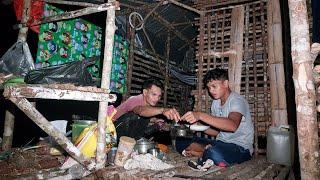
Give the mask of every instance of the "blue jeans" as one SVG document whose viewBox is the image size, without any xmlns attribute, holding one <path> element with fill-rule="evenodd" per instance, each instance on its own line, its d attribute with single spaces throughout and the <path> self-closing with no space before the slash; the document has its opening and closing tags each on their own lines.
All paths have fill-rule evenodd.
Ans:
<svg viewBox="0 0 320 180">
<path fill-rule="evenodd" d="M 202 157 L 199 162 L 204 162 L 208 159 L 210 159 L 214 161 L 215 165 L 220 165 L 218 164 L 223 163 L 228 166 L 238 163 L 238 164 L 251 159 L 250 151 L 238 145 L 231 143 L 227 143 L 217 140 L 213 140 L 205 138 L 197 137 L 195 137 L 191 139 L 183 138 L 177 138 L 176 141 L 176 148 L 179 153 L 183 153 L 181 152 L 188 147 L 191 143 L 197 143 L 207 145 L 211 144 L 211 147 L 207 148 L 204 152 Z"/>
</svg>

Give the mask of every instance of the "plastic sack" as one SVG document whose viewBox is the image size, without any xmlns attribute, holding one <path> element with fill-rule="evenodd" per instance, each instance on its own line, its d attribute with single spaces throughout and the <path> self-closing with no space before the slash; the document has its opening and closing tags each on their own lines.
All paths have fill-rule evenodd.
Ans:
<svg viewBox="0 0 320 180">
<path fill-rule="evenodd" d="M 24 77 L 30 70 L 34 69 L 34 65 L 32 57 L 27 42 L 17 41 L 14 45 L 10 47 L 6 53 L 4 54 L 0 60 L 0 73 L 7 74 L 12 74 L 16 76 L 19 76 Z"/>
<path fill-rule="evenodd" d="M 55 66 L 46 67 L 30 71 L 25 77 L 25 82 L 29 84 L 58 84 L 69 83 L 77 85 L 82 85 L 84 86 L 93 84 L 93 80 L 91 75 L 87 69 L 87 65 L 88 66 L 94 63 L 95 62 L 89 61 L 91 62 L 85 61 L 75 61 L 71 62 Z"/>
</svg>

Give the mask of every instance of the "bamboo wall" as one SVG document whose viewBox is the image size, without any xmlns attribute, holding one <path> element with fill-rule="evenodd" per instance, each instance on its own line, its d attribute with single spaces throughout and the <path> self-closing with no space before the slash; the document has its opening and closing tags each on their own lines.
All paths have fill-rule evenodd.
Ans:
<svg viewBox="0 0 320 180">
<path fill-rule="evenodd" d="M 158 79 L 164 83 L 165 79 L 165 61 L 163 58 L 156 55 L 150 52 L 135 50 L 134 53 L 134 57 L 132 69 L 132 75 L 131 84 L 130 95 L 136 95 L 142 93 L 142 85 L 145 80 L 151 77 L 157 79 Z M 169 75 L 169 82 L 167 98 L 167 107 L 174 107 L 178 109 L 182 113 L 190 109 L 188 101 L 188 97 L 191 91 L 191 87 L 186 85 L 182 83 L 178 80 Z M 159 106 L 163 106 L 164 98 L 162 98 L 159 103 Z"/>
<path fill-rule="evenodd" d="M 241 85 L 240 93 L 248 100 L 252 112 L 252 116 L 256 129 L 256 134 L 265 138 L 267 129 L 271 122 L 270 99 L 270 85 L 268 77 L 267 40 L 267 5 L 265 1 L 242 1 L 245 10 L 244 15 L 243 54 Z M 228 69 L 229 56 L 219 58 L 208 53 L 208 50 L 212 50 L 216 52 L 227 52 L 230 48 L 231 14 L 233 6 L 226 7 L 226 6 L 215 9 L 214 2 L 201 0 L 195 3 L 195 7 L 206 11 L 205 17 L 203 19 L 199 18 L 197 25 L 199 29 L 199 34 L 197 40 L 197 45 L 196 54 L 197 58 L 196 67 L 198 73 L 198 77 L 203 77 L 207 70 L 217 67 L 225 69 Z M 196 99 L 196 109 L 209 112 L 210 111 L 211 99 L 206 91 L 202 90 L 199 94 L 198 88 L 202 86 L 198 86 L 197 90 L 192 92 Z M 219 1 L 220 4 L 226 1 Z M 202 28 L 204 32 L 200 32 Z M 199 35 L 203 33 L 203 37 Z"/>
</svg>

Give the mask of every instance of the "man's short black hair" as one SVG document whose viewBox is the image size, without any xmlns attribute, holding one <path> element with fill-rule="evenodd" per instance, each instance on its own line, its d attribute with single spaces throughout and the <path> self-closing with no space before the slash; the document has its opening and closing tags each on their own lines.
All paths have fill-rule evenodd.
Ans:
<svg viewBox="0 0 320 180">
<path fill-rule="evenodd" d="M 148 80 L 144 81 L 142 88 L 145 89 L 149 89 L 153 86 L 151 85 L 154 85 L 158 87 L 162 90 L 164 89 L 163 86 L 163 85 L 160 80 L 154 79 L 146 79 Z"/>
<path fill-rule="evenodd" d="M 206 73 L 204 77 L 203 82 L 205 86 L 212 80 L 220 80 L 225 81 L 223 80 L 228 80 L 228 71 L 227 71 L 223 69 L 222 69 L 217 68 L 210 70 Z"/>
</svg>

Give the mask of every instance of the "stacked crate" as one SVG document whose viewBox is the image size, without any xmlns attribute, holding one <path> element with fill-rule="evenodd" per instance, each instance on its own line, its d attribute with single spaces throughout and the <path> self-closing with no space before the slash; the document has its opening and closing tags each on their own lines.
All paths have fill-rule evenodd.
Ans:
<svg viewBox="0 0 320 180">
<path fill-rule="evenodd" d="M 126 77 L 128 56 L 129 46 L 128 41 L 120 36 L 116 34 L 115 33 L 114 40 L 114 45 L 113 52 L 112 65 L 111 74 L 110 85 L 110 89 L 112 92 L 116 92 L 122 94 L 126 93 Z"/>
</svg>

